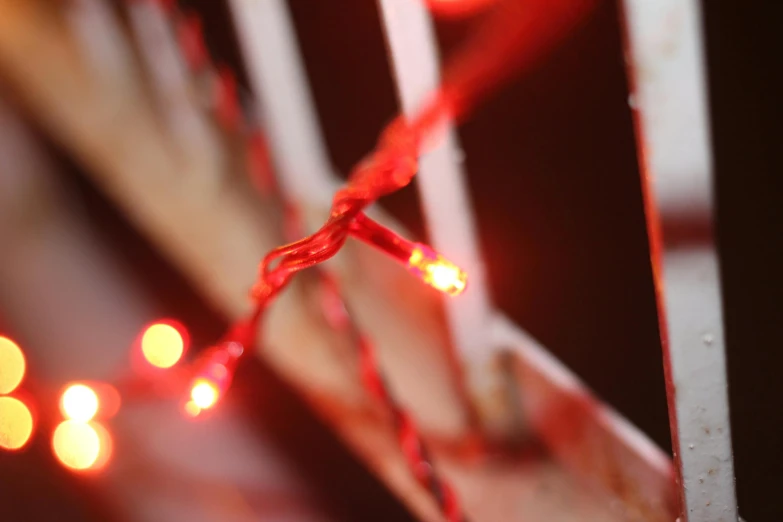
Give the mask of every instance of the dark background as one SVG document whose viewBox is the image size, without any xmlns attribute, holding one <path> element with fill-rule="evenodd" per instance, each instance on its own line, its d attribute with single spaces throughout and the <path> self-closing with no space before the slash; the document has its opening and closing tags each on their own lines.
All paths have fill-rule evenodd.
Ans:
<svg viewBox="0 0 783 522">
<path fill-rule="evenodd" d="M 670 439 L 639 176 L 621 44 L 620 17 L 615 2 L 605 2 L 591 20 L 538 65 L 487 102 L 460 130 L 492 289 L 497 304 L 585 380 L 602 397 L 670 452 Z M 780 237 L 783 224 L 780 147 L 781 139 L 781 53 L 778 32 L 783 23 L 779 2 L 730 2 L 721 0 L 704 2 L 717 184 L 718 232 L 722 266 L 736 473 L 741 513 L 750 522 L 783 520 L 783 506 L 775 496 L 783 484 L 783 426 L 780 334 L 783 254 Z M 396 113 L 396 103 L 375 2 L 368 0 L 290 0 L 322 124 L 335 165 L 344 173 L 372 147 L 379 131 Z M 193 337 L 217 336 L 223 321 L 195 298 L 188 287 L 75 171 L 73 178 L 143 285 L 158 297 L 163 312 L 204 330 Z M 403 518 L 403 512 L 305 411 L 280 382 L 270 384 L 314 431 L 321 442 L 301 464 L 313 466 L 315 480 L 323 474 L 318 454 L 339 455 L 337 462 L 365 494 L 344 500 L 321 479 L 325 497 L 331 497 L 345 520 L 368 520 L 373 506 L 384 506 L 389 521 Z M 185 3 L 204 13 L 207 38 L 217 57 L 240 68 L 241 64 L 223 2 L 202 0 Z M 100 520 L 105 514 L 55 467 L 45 466 L 52 471 L 30 478 L 30 491 L 48 487 L 74 510 L 73 520 L 88 519 L 86 504 Z M 413 187 L 385 200 L 382 204 L 418 234 L 425 237 Z M 439 35 L 445 53 L 469 31 L 473 22 L 440 22 Z M 4 486 L 20 464 L 0 455 L 0 500 L 14 490 Z M 297 459 L 296 442 L 281 428 L 281 448 Z M 24 457 L 31 467 L 48 463 L 45 448 Z"/>
</svg>

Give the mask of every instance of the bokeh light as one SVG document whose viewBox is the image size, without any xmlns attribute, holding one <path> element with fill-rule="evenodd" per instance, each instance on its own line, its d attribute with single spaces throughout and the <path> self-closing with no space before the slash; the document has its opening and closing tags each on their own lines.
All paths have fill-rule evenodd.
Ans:
<svg viewBox="0 0 783 522">
<path fill-rule="evenodd" d="M 97 394 L 93 389 L 86 385 L 82 384 L 72 384 L 66 388 L 61 397 L 60 408 L 63 415 L 68 419 L 77 421 L 86 422 L 94 418 L 98 411 L 100 406 L 100 402 Z"/>
<path fill-rule="evenodd" d="M 472 16 L 490 7 L 494 4 L 498 3 L 498 0 L 426 0 L 427 5 L 432 12 L 437 16 L 455 17 Z"/>
<path fill-rule="evenodd" d="M 145 359 L 152 365 L 159 368 L 169 368 L 175 365 L 180 359 L 184 353 L 186 346 L 186 338 L 183 328 L 178 328 L 171 322 L 159 322 L 149 326 L 144 332 L 141 339 L 141 348 Z"/>
<path fill-rule="evenodd" d="M 412 251 L 408 261 L 409 270 L 427 284 L 440 291 L 453 296 L 458 295 L 464 291 L 467 285 L 467 274 L 458 267 L 425 245 L 418 244 Z"/>
<path fill-rule="evenodd" d="M 108 431 L 97 422 L 83 422 L 72 420 L 67 420 L 60 423 L 55 430 L 52 439 L 52 448 L 56 457 L 60 463 L 71 470 L 80 471 L 94 471 L 103 468 L 110 458 L 112 450 L 112 442 Z"/>
<path fill-rule="evenodd" d="M 191 417 L 196 417 L 201 413 L 201 409 L 193 400 L 189 400 L 184 406 L 184 410 L 185 414 Z"/>
<path fill-rule="evenodd" d="M 13 392 L 23 380 L 26 369 L 26 364 L 23 352 L 17 344 L 7 337 L 0 336 L 0 394 L 7 394 Z"/>
<path fill-rule="evenodd" d="M 4 396 L 0 398 L 0 448 L 13 451 L 18 450 L 24 447 L 30 439 L 33 431 L 34 423 L 32 414 L 29 408 L 21 401 L 12 397 Z"/>
<path fill-rule="evenodd" d="M 193 404 L 201 410 L 213 407 L 219 399 L 220 391 L 216 384 L 206 379 L 197 379 L 194 384 L 191 390 L 191 399 Z"/>
</svg>

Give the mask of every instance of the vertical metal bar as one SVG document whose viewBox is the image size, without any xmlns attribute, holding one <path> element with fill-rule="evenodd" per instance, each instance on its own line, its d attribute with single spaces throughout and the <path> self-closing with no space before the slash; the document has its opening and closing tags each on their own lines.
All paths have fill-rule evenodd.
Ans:
<svg viewBox="0 0 783 522">
<path fill-rule="evenodd" d="M 108 3 L 100 0 L 74 0 L 67 3 L 64 11 L 66 19 L 74 36 L 78 43 L 86 61 L 96 70 L 102 79 L 108 83 L 121 83 L 126 82 L 127 71 L 132 70 L 132 54 L 126 41 L 116 36 L 122 33 L 120 24 L 111 7 Z"/>
<path fill-rule="evenodd" d="M 497 374 L 487 370 L 493 354 L 487 341 L 490 300 L 485 282 L 484 269 L 480 254 L 459 144 L 453 127 L 449 126 L 440 145 L 421 159 L 420 172 L 416 180 L 431 240 L 435 247 L 462 265 L 470 274 L 470 283 L 466 292 L 457 300 L 447 300 L 445 304 L 450 325 L 453 343 L 466 365 L 466 378 L 485 429 L 502 429 L 504 412 L 496 393 L 500 384 Z M 414 115 L 428 96 L 436 90 L 440 83 L 440 65 L 433 24 L 422 0 L 379 0 L 399 98 L 404 114 Z"/>
<path fill-rule="evenodd" d="M 263 119 L 273 152 L 273 159 L 281 175 L 280 180 L 285 192 L 300 202 L 317 202 L 324 198 L 329 201 L 334 188 L 333 174 L 314 105 L 309 91 L 305 70 L 297 44 L 294 28 L 284 0 L 230 0 L 230 5 L 254 89 L 260 101 Z"/>
<path fill-rule="evenodd" d="M 184 153 L 190 155 L 198 155 L 201 162 L 205 159 L 212 164 L 218 164 L 222 159 L 218 150 L 214 135 L 211 131 L 203 114 L 195 104 L 188 70 L 181 56 L 163 8 L 159 2 L 150 1 L 129 2 L 127 6 L 130 24 L 142 58 L 167 124 L 177 139 Z"/>
<path fill-rule="evenodd" d="M 642 172 L 648 227 L 657 295 L 675 459 L 679 474 L 684 522 L 733 522 L 737 520 L 737 511 L 731 441 L 718 259 L 713 234 L 713 186 L 701 13 L 698 0 L 625 0 L 633 90 L 631 102 L 637 109 L 636 118 L 642 161 Z"/>
</svg>

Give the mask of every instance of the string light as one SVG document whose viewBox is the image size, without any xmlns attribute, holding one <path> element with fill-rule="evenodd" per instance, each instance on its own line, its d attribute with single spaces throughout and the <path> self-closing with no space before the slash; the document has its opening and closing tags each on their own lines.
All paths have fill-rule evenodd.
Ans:
<svg viewBox="0 0 783 522">
<path fill-rule="evenodd" d="M 222 342 L 205 352 L 194 365 L 195 370 L 195 378 L 191 381 L 189 400 L 185 405 L 185 412 L 191 416 L 198 416 L 202 411 L 214 408 L 219 402 L 230 385 L 240 358 L 244 353 L 244 343 L 234 340 L 238 330 L 245 332 L 245 328 L 239 328 L 234 331 L 230 341 Z"/>
<path fill-rule="evenodd" d="M 106 429 L 98 422 L 82 422 L 74 420 L 65 420 L 56 427 L 52 439 L 52 449 L 59 462 L 65 467 L 75 471 L 96 471 L 102 469 L 110 459 L 113 445 L 111 437 Z"/>
<path fill-rule="evenodd" d="M 433 288 L 453 296 L 459 295 L 465 290 L 467 283 L 467 274 L 458 267 L 425 245 L 421 244 L 416 244 L 408 260 L 408 269 Z"/>
<path fill-rule="evenodd" d="M 430 286 L 444 293 L 454 296 L 458 295 L 464 291 L 467 285 L 467 274 L 462 270 L 426 245 L 412 242 L 403 238 L 364 215 L 360 214 L 353 221 L 350 229 L 352 236 L 379 249 L 406 266 L 407 270 Z"/>
<path fill-rule="evenodd" d="M 217 403 L 220 396 L 220 390 L 217 384 L 210 380 L 203 378 L 197 378 L 192 387 L 190 396 L 192 404 L 198 408 L 197 413 L 203 410 L 211 408 Z"/>
<path fill-rule="evenodd" d="M 20 400 L 16 398 L 3 395 L 0 399 L 0 448 L 11 451 L 16 451 L 22 449 L 31 438 L 34 426 L 34 421 L 32 413 L 28 407 Z"/>
<path fill-rule="evenodd" d="M 84 384 L 74 384 L 67 387 L 61 396 L 60 405 L 61 412 L 65 418 L 76 421 L 85 422 L 92 420 L 98 412 L 100 405 L 100 401 L 96 392 L 90 387 Z"/>
<path fill-rule="evenodd" d="M 264 310 L 297 272 L 328 260 L 340 250 L 349 236 L 358 238 L 389 254 L 425 283 L 448 295 L 457 295 L 466 289 L 467 276 L 461 269 L 427 246 L 409 241 L 375 223 L 364 215 L 364 210 L 378 199 L 407 185 L 417 172 L 422 143 L 433 143 L 433 136 L 444 121 L 462 117 L 493 87 L 511 71 L 530 60 L 525 54 L 512 61 L 521 43 L 527 41 L 529 25 L 548 26 L 528 16 L 524 26 L 518 24 L 518 18 L 499 11 L 469 48 L 444 71 L 445 83 L 415 119 L 396 118 L 381 136 L 374 151 L 351 171 L 348 184 L 335 195 L 328 220 L 315 234 L 272 251 L 262 261 L 258 280 L 251 291 L 256 305 L 249 318 L 243 322 L 241 335 L 234 329 L 223 342 L 206 352 L 193 367 L 193 378 L 185 411 L 194 416 L 217 405 L 230 384 L 239 359 L 250 344 Z M 102 406 L 98 394 L 86 385 L 73 385 L 63 395 L 60 408 L 68 419 L 59 424 L 53 433 L 52 446 L 59 461 L 68 468 L 76 470 L 97 470 L 108 461 L 112 445 L 108 431 L 93 419 Z M 411 417 L 396 404 L 386 388 L 368 342 L 361 341 L 358 348 L 367 362 L 363 366 L 367 384 L 393 413 L 408 465 L 415 477 L 431 491 L 448 521 L 463 520 L 452 489 L 435 473 Z M 212 66 L 199 19 L 176 9 L 176 0 L 158 0 L 175 23 L 175 34 L 191 71 L 199 74 L 206 69 L 217 78 L 213 108 L 219 121 L 231 131 L 241 127 L 236 79 L 227 69 Z M 148 329 L 142 341 L 142 352 L 149 364 L 162 368 L 171 367 L 179 361 L 187 344 L 181 337 L 178 341 L 164 325 L 153 330 Z M 0 441 L 12 446 L 26 443 L 32 432 L 32 414 L 20 400 L 0 396 L 0 404 L 14 415 L 0 412 Z M 10 340 L 0 337 L 0 394 L 15 389 L 24 377 L 24 356 Z M 464 11 L 494 0 L 426 0 L 431 5 L 458 7 Z M 6 418 L 24 419 L 10 430 L 1 422 Z M 548 44 L 557 31 L 548 31 L 539 40 Z M 568 24 L 560 23 L 556 29 L 561 32 Z M 544 46 L 527 46 L 537 52 Z M 573 0 L 585 4 L 592 0 Z M 18 353 L 8 349 L 13 344 Z"/>
<path fill-rule="evenodd" d="M 21 383 L 24 377 L 26 370 L 26 363 L 24 355 L 20 347 L 13 341 L 6 337 L 0 336 L 0 395 L 12 393 Z"/>
<path fill-rule="evenodd" d="M 141 337 L 141 349 L 146 362 L 155 367 L 165 369 L 174 366 L 182 357 L 186 349 L 186 331 L 183 326 L 172 321 L 159 321 L 147 327 Z"/>
</svg>

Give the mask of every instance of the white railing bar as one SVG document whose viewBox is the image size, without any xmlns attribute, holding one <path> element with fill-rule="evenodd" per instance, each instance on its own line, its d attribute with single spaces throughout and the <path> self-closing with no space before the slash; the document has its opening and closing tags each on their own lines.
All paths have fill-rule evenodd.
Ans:
<svg viewBox="0 0 783 522">
<path fill-rule="evenodd" d="M 334 188 L 334 176 L 310 91 L 291 18 L 284 0 L 230 0 L 230 6 L 250 79 L 260 103 L 261 114 L 271 147 L 273 160 L 280 175 L 280 181 L 284 191 L 299 202 L 318 202 L 329 201 Z"/>
<path fill-rule="evenodd" d="M 497 376 L 486 370 L 494 353 L 488 342 L 488 321 L 491 306 L 470 203 L 466 178 L 462 164 L 462 155 L 454 129 L 449 125 L 439 145 L 421 159 L 420 171 L 416 179 L 429 235 L 434 247 L 466 269 L 470 278 L 468 290 L 456 300 L 447 299 L 445 304 L 453 343 L 464 363 L 469 386 L 480 405 L 484 402 L 481 398 L 493 393 L 499 385 Z M 422 0 L 379 0 L 397 90 L 403 112 L 412 116 L 440 85 L 440 63 L 432 21 Z M 489 415 L 487 411 L 478 411 L 484 416 Z"/>
<path fill-rule="evenodd" d="M 713 185 L 701 13 L 698 0 L 625 0 L 634 100 L 642 161 L 643 181 L 653 265 L 659 302 L 661 332 L 675 459 L 679 473 L 682 500 L 683 522 L 735 522 L 737 517 L 718 259 L 713 234 Z"/>
<path fill-rule="evenodd" d="M 215 165 L 222 160 L 215 138 L 202 112 L 196 104 L 189 72 L 182 57 L 165 12 L 160 3 L 152 1 L 128 2 L 128 12 L 130 25 L 143 62 L 155 92 L 157 103 L 164 115 L 165 121 L 185 154 L 198 156 L 201 161 L 205 159 Z"/>
<path fill-rule="evenodd" d="M 132 52 L 127 40 L 118 38 L 117 35 L 123 33 L 119 20 L 109 4 L 101 0 L 73 0 L 66 3 L 64 11 L 67 22 L 87 63 L 95 70 L 108 89 L 117 84 L 123 85 L 128 83 L 128 73 L 133 70 L 133 59 Z"/>
</svg>

